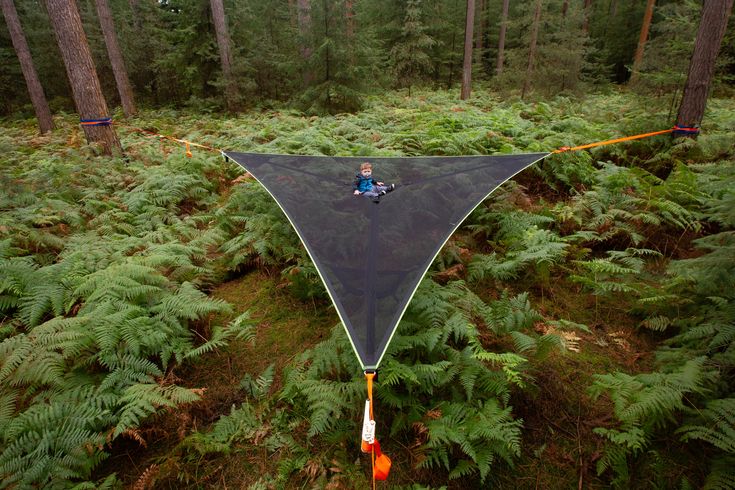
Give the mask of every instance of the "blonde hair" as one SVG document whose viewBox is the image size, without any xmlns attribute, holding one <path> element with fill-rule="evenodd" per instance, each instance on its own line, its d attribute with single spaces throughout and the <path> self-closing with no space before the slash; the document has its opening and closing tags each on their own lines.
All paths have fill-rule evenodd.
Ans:
<svg viewBox="0 0 735 490">
<path fill-rule="evenodd" d="M 373 170 L 372 169 L 372 164 L 369 162 L 365 162 L 360 165 L 360 171 L 367 169 Z"/>
</svg>

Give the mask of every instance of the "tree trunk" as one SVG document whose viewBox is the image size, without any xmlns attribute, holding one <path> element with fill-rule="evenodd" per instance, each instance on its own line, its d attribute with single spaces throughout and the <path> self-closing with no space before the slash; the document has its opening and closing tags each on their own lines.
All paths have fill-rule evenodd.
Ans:
<svg viewBox="0 0 735 490">
<path fill-rule="evenodd" d="M 456 30 L 452 28 L 452 34 L 451 49 L 450 51 L 451 55 L 449 65 L 449 70 L 447 90 L 451 89 L 453 82 L 454 58 L 455 49 L 456 45 Z"/>
<path fill-rule="evenodd" d="M 68 76 L 77 110 L 82 120 L 99 120 L 108 118 L 109 114 L 87 40 L 82 25 L 81 19 L 75 2 L 68 0 L 45 0 L 49 16 Z M 99 144 L 105 154 L 122 153 L 122 148 L 112 125 L 89 125 L 83 124 L 82 127 L 88 142 Z"/>
<path fill-rule="evenodd" d="M 644 15 L 643 22 L 640 33 L 639 39 L 634 57 L 634 59 L 631 76 L 629 83 L 633 84 L 637 83 L 639 75 L 640 68 L 642 64 L 644 51 L 648 36 L 652 18 L 655 2 L 655 0 L 647 0 L 647 3 Z"/>
<path fill-rule="evenodd" d="M 521 98 L 524 99 L 531 86 L 531 81 L 535 59 L 535 55 L 540 21 L 542 6 L 542 0 L 536 0 L 534 19 L 532 25 L 531 39 L 530 42 L 528 63 L 525 81 L 523 86 Z"/>
<path fill-rule="evenodd" d="M 566 18 L 568 10 L 569 4 L 569 0 L 564 0 L 562 6 L 562 17 L 565 18 Z"/>
<path fill-rule="evenodd" d="M 498 51 L 496 67 L 496 75 L 499 76 L 502 74 L 504 65 L 504 48 L 506 36 L 509 7 L 509 0 L 503 0 L 498 48 Z"/>
<path fill-rule="evenodd" d="M 467 0 L 466 23 L 464 50 L 464 55 L 463 74 L 460 99 L 465 100 L 470 97 L 471 89 L 472 65 L 473 32 L 474 26 L 475 0 Z"/>
<path fill-rule="evenodd" d="M 95 0 L 96 7 L 108 54 L 111 64 L 118 91 L 125 116 L 129 117 L 135 114 L 137 111 L 134 100 L 133 92 L 120 48 L 118 42 L 110 9 L 107 0 Z"/>
<path fill-rule="evenodd" d="M 309 61 L 313 51 L 310 44 L 311 22 L 311 15 L 310 0 L 298 0 L 298 24 L 301 41 L 300 52 L 302 58 L 307 66 L 303 75 L 303 80 L 305 85 L 309 85 L 314 79 L 314 74 L 308 66 Z"/>
<path fill-rule="evenodd" d="M 346 0 L 345 3 L 346 32 L 348 40 L 352 41 L 354 39 L 355 29 L 354 9 L 353 0 Z"/>
<path fill-rule="evenodd" d="M 677 126 L 697 128 L 700 126 L 704 113 L 710 85 L 714 74 L 716 58 L 726 31 L 728 21 L 733 5 L 733 0 L 705 0 L 703 5 L 702 14 L 690 63 L 689 70 L 677 119 Z M 689 133 L 691 137 L 696 137 L 696 133 Z"/>
<path fill-rule="evenodd" d="M 228 112 L 237 112 L 238 108 L 238 91 L 236 81 L 232 72 L 232 63 L 230 51 L 230 43 L 223 4 L 223 0 L 210 0 L 210 3 L 217 42 L 221 59 L 221 63 L 225 84 L 225 101 Z"/>
<path fill-rule="evenodd" d="M 328 111 L 331 112 L 331 95 L 329 82 L 331 81 L 331 73 L 330 66 L 331 68 L 329 45 L 327 45 L 325 50 L 325 75 L 326 97 L 325 105 Z M 325 39 L 330 39 L 329 20 L 329 0 L 323 0 L 324 20 L 324 35 Z"/>
<path fill-rule="evenodd" d="M 591 11 L 592 0 L 584 0 L 584 9 L 583 26 L 583 30 L 585 34 L 589 35 L 589 27 Z"/>
<path fill-rule="evenodd" d="M 0 0 L 0 4 L 7 24 L 12 43 L 17 54 L 21 68 L 38 122 L 41 134 L 51 131 L 54 127 L 51 113 L 42 87 L 39 80 L 20 22 L 13 0 Z"/>
<path fill-rule="evenodd" d="M 476 17 L 478 17 L 477 27 L 477 31 L 475 34 L 475 51 L 476 63 L 481 64 L 483 56 L 483 44 L 485 32 L 484 26 L 485 12 L 485 0 L 479 0 L 478 4 L 477 13 Z"/>
</svg>

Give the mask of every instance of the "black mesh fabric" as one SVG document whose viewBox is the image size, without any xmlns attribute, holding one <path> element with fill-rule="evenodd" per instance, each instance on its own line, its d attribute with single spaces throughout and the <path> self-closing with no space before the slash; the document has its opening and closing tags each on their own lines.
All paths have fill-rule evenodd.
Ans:
<svg viewBox="0 0 735 490">
<path fill-rule="evenodd" d="M 501 184 L 520 171 L 548 155 L 541 153 L 493 156 L 393 158 L 297 156 L 224 152 L 225 156 L 233 160 L 253 175 L 276 200 L 297 232 L 316 266 L 344 325 L 364 369 L 377 368 L 398 323 L 423 276 L 447 239 L 476 206 Z M 377 199 L 353 195 L 352 185 L 361 163 L 367 161 L 372 163 L 374 180 L 396 185 L 395 190 Z"/>
</svg>

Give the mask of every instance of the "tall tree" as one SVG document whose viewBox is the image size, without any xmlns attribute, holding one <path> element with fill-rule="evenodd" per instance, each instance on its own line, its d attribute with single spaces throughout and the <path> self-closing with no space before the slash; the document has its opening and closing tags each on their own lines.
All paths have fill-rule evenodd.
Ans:
<svg viewBox="0 0 735 490">
<path fill-rule="evenodd" d="M 536 0 L 534 17 L 532 22 L 528 61 L 525 80 L 524 83 L 521 96 L 523 99 L 530 89 L 533 72 L 540 21 L 542 8 L 542 0 Z"/>
<path fill-rule="evenodd" d="M 589 34 L 589 29 L 591 12 L 592 0 L 584 0 L 584 6 L 583 29 L 585 34 Z"/>
<path fill-rule="evenodd" d="M 682 99 L 677 118 L 677 125 L 687 127 L 699 127 L 703 117 L 710 85 L 714 74 L 716 60 L 727 26 L 728 21 L 733 5 L 733 0 L 705 0 L 702 9 L 702 13 Z M 692 133 L 691 137 L 696 137 L 696 133 Z"/>
<path fill-rule="evenodd" d="M 504 55 L 507 26 L 509 7 L 509 0 L 503 0 L 500 27 L 496 68 L 496 75 L 500 76 L 502 74 L 504 65 Z"/>
<path fill-rule="evenodd" d="M 476 17 L 478 18 L 477 27 L 475 35 L 475 50 L 476 62 L 481 65 L 483 56 L 484 45 L 485 25 L 486 14 L 485 11 L 485 0 L 478 0 L 477 13 Z"/>
<path fill-rule="evenodd" d="M 42 86 L 41 86 L 21 24 L 15 8 L 13 0 L 0 0 L 0 4 L 7 24 L 13 46 L 17 54 L 21 68 L 36 115 L 41 133 L 45 133 L 50 131 L 54 128 L 52 117 Z"/>
<path fill-rule="evenodd" d="M 654 9 L 655 4 L 655 0 L 647 0 L 646 8 L 644 14 L 643 23 L 640 31 L 639 40 L 635 52 L 630 81 L 631 84 L 635 84 L 638 80 L 641 66 L 643 61 L 643 56 L 649 32 Z"/>
<path fill-rule="evenodd" d="M 347 38 L 350 40 L 354 39 L 355 29 L 355 14 L 354 9 L 353 0 L 345 0 L 345 12 L 346 28 Z"/>
<path fill-rule="evenodd" d="M 232 69 L 232 61 L 230 51 L 230 42 L 224 9 L 222 0 L 210 0 L 210 3 L 215 31 L 225 86 L 225 99 L 227 110 L 235 113 L 238 109 L 238 91 L 237 84 Z"/>
<path fill-rule="evenodd" d="M 473 31 L 474 27 L 475 5 L 475 0 L 467 0 L 466 19 L 464 53 L 463 74 L 460 98 L 461 100 L 465 100 L 469 98 L 471 91 L 472 65 Z"/>
<path fill-rule="evenodd" d="M 304 71 L 303 76 L 304 84 L 307 85 L 313 81 L 314 75 L 308 65 L 313 52 L 311 45 L 311 7 L 310 0 L 298 0 L 297 6 L 298 10 L 298 25 L 300 36 L 300 51 L 302 59 L 307 67 Z"/>
<path fill-rule="evenodd" d="M 76 3 L 68 0 L 45 0 L 49 16 L 68 76 L 77 110 L 82 120 L 102 120 L 109 117 L 108 109 L 102 91 L 90 50 Z M 82 127 L 88 142 L 99 144 L 104 153 L 122 152 L 122 148 L 112 124 L 101 125 L 83 124 Z"/>
<path fill-rule="evenodd" d="M 95 0 L 96 8 L 113 72 L 124 113 L 128 118 L 137 112 L 133 92 L 118 41 L 110 8 L 107 0 Z"/>
<path fill-rule="evenodd" d="M 435 40 L 425 33 L 426 28 L 421 19 L 421 0 L 408 0 L 405 7 L 405 13 L 400 35 L 390 52 L 393 63 L 393 72 L 400 87 L 407 87 L 410 97 L 412 84 L 424 78 L 431 68 L 431 58 L 429 52 L 430 48 L 435 45 Z"/>
</svg>

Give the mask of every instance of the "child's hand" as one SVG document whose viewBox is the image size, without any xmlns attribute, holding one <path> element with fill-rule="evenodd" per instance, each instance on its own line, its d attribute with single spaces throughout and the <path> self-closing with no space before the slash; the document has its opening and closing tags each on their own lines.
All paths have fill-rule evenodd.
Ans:
<svg viewBox="0 0 735 490">
<path fill-rule="evenodd" d="M 377 185 L 382 186 L 385 184 L 382 182 L 377 182 Z"/>
<path fill-rule="evenodd" d="M 357 196 L 361 194 L 359 190 L 355 190 L 354 193 L 355 196 Z"/>
</svg>

